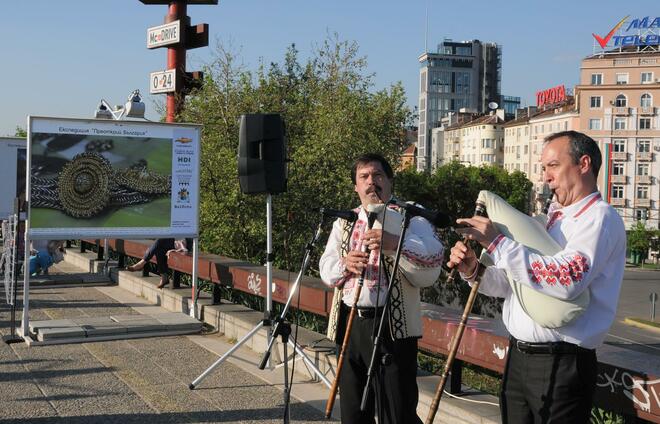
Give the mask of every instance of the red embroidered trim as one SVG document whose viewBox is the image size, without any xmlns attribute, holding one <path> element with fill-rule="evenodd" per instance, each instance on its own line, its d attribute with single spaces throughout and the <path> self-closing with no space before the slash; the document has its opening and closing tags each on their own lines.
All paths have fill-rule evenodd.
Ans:
<svg viewBox="0 0 660 424">
<path fill-rule="evenodd" d="M 583 213 L 590 207 L 595 203 L 601 199 L 601 197 L 600 193 L 597 193 L 578 213 L 574 215 L 574 218 L 576 218 Z"/>
<path fill-rule="evenodd" d="M 577 254 L 566 264 L 558 265 L 554 263 L 545 264 L 540 261 L 535 261 L 531 263 L 531 267 L 528 271 L 531 280 L 535 283 L 539 285 L 543 283 L 553 286 L 558 282 L 562 285 L 567 287 L 574 283 L 578 283 L 582 281 L 584 274 L 589 271 L 589 266 L 587 262 L 587 258 L 581 255 Z"/>
<path fill-rule="evenodd" d="M 500 242 L 504 239 L 504 235 L 503 234 L 499 234 L 491 243 L 488 247 L 487 249 L 487 253 L 491 254 L 495 249 Z"/>
<path fill-rule="evenodd" d="M 417 255 L 411 251 L 404 249 L 402 253 L 409 261 L 421 267 L 435 267 L 441 265 L 444 256 L 440 253 L 428 255 L 423 256 Z"/>
<path fill-rule="evenodd" d="M 546 230 L 549 230 L 556 222 L 558 220 L 562 217 L 563 217 L 563 213 L 560 211 L 554 211 L 551 218 L 547 223 L 546 226 Z"/>
</svg>

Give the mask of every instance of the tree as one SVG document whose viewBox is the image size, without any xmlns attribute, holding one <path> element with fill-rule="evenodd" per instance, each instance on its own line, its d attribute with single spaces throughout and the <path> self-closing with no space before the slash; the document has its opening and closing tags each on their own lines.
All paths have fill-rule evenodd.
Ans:
<svg viewBox="0 0 660 424">
<path fill-rule="evenodd" d="M 395 187 L 398 196 L 413 200 L 429 208 L 444 212 L 454 219 L 473 215 L 479 191 L 486 189 L 499 195 L 517 209 L 525 213 L 529 212 L 529 195 L 533 185 L 519 170 L 509 173 L 501 167 L 494 166 L 468 167 L 454 161 L 439 167 L 433 173 L 410 170 L 399 173 L 396 178 Z M 456 279 L 452 284 L 442 284 L 439 289 L 427 289 L 422 292 L 423 300 L 436 304 L 464 304 L 469 293 L 469 287 Z M 500 310 L 500 301 L 480 295 L 475 303 L 474 311 L 478 313 L 492 314 Z M 440 234 L 446 249 L 445 253 L 448 260 L 449 249 L 461 238 L 451 230 L 441 230 Z M 446 280 L 447 276 L 441 276 L 442 283 Z"/>
<path fill-rule="evenodd" d="M 294 45 L 287 50 L 282 63 L 262 64 L 256 72 L 250 72 L 240 65 L 238 55 L 229 47 L 218 44 L 214 61 L 205 67 L 205 84 L 186 98 L 186 105 L 178 120 L 203 124 L 200 184 L 200 242 L 204 251 L 258 263 L 265 261 L 266 228 L 265 215 L 265 195 L 243 195 L 238 184 L 237 160 L 239 119 L 243 113 L 280 113 L 285 119 L 289 162 L 287 192 L 273 197 L 273 243 L 275 255 L 274 265 L 280 269 L 297 270 L 305 247 L 319 218 L 316 207 L 353 208 L 358 203 L 350 177 L 350 168 L 354 159 L 364 152 L 382 153 L 395 167 L 405 146 L 405 128 L 411 124 L 413 115 L 406 105 L 405 93 L 400 83 L 378 91 L 373 90 L 372 75 L 366 73 L 366 60 L 359 55 L 357 43 L 338 40 L 336 35 L 327 38 L 303 64 Z M 399 197 L 416 201 L 427 207 L 444 211 L 455 217 L 472 215 L 477 192 L 486 186 L 524 211 L 531 183 L 519 172 L 510 174 L 498 167 L 465 167 L 456 162 L 439 168 L 434 174 L 403 171 L 395 177 L 395 191 Z M 443 289 L 451 299 L 460 296 L 467 286 L 461 284 L 459 289 Z M 453 244 L 456 236 L 444 231 L 445 247 Z M 317 273 L 317 258 L 312 258 L 312 271 Z"/>
<path fill-rule="evenodd" d="M 27 131 L 21 127 L 20 126 L 16 126 L 15 132 L 14 136 L 17 137 L 23 138 L 27 138 Z"/>
<path fill-rule="evenodd" d="M 635 256 L 639 257 L 643 266 L 644 261 L 647 257 L 650 246 L 651 248 L 652 239 L 657 236 L 656 232 L 646 228 L 644 221 L 637 221 L 628 233 L 627 242 L 628 248 Z"/>
<path fill-rule="evenodd" d="M 411 123 L 412 112 L 407 108 L 404 90 L 399 83 L 373 93 L 372 76 L 366 73 L 366 60 L 359 56 L 357 43 L 338 40 L 336 35 L 325 40 L 305 63 L 300 63 L 295 45 L 287 50 L 283 64 L 262 65 L 255 73 L 247 71 L 239 64 L 237 55 L 222 45 L 218 46 L 214 62 L 206 66 L 204 86 L 186 98 L 186 106 L 179 120 L 204 124 L 201 160 L 200 238 L 202 248 L 207 251 L 254 262 L 264 262 L 266 241 L 265 196 L 241 194 L 237 174 L 237 158 L 239 118 L 242 113 L 280 113 L 285 120 L 289 159 L 287 192 L 273 197 L 273 243 L 276 256 L 275 266 L 285 269 L 297 269 L 303 250 L 319 217 L 313 207 L 351 208 L 357 204 L 350 178 L 350 167 L 355 157 L 367 151 L 379 152 L 396 164 L 405 142 L 404 128 Z"/>
</svg>

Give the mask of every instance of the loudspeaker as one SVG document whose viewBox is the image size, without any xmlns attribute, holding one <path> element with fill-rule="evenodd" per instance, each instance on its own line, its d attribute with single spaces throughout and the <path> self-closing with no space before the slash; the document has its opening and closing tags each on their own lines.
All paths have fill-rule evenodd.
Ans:
<svg viewBox="0 0 660 424">
<path fill-rule="evenodd" d="M 253 194 L 264 193 L 275 194 L 285 192 L 287 188 L 286 155 L 286 141 L 284 135 L 284 123 L 279 114 L 246 114 L 241 116 L 238 161 L 239 184 L 242 192 L 246 194 Z"/>
</svg>

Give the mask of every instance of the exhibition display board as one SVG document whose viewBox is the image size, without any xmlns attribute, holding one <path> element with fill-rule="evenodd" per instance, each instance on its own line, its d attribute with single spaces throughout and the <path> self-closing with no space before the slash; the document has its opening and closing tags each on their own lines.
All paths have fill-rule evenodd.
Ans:
<svg viewBox="0 0 660 424">
<path fill-rule="evenodd" d="M 198 237 L 198 208 L 200 125 L 168 124 L 139 121 L 118 121 L 31 117 L 28 121 L 27 165 L 29 211 L 29 239 L 135 238 Z"/>
</svg>

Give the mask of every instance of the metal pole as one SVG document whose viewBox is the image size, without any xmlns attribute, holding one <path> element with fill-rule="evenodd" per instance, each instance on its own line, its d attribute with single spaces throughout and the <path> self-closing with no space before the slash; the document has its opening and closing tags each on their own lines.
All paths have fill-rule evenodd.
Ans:
<svg viewBox="0 0 660 424">
<path fill-rule="evenodd" d="M 190 313 L 190 317 L 197 318 L 197 303 L 198 271 L 198 238 L 193 238 L 193 253 L 192 276 L 192 305 Z"/>
<path fill-rule="evenodd" d="M 24 338 L 29 335 L 29 294 L 30 274 L 29 270 L 30 250 L 29 227 L 29 221 L 26 220 L 25 225 L 24 259 L 23 266 L 24 279 L 23 300 L 23 308 L 22 312 L 21 335 Z"/>
<path fill-rule="evenodd" d="M 267 197 L 267 258 L 266 269 L 267 273 L 266 296 L 266 309 L 265 313 L 267 318 L 270 319 L 272 310 L 272 264 L 273 260 L 272 245 L 272 195 L 269 193 Z"/>
<path fill-rule="evenodd" d="M 655 307 L 658 296 L 657 293 L 653 292 L 650 296 L 651 306 L 650 315 L 651 321 L 655 321 Z"/>
<path fill-rule="evenodd" d="M 186 47 L 183 44 L 167 48 L 167 69 L 176 69 L 176 92 L 167 93 L 166 112 L 166 122 L 171 123 L 175 122 L 176 116 L 181 110 L 184 100 L 183 83 L 185 74 L 186 62 Z M 168 14 L 166 17 L 166 24 L 180 19 L 183 32 L 187 25 L 187 1 L 175 0 L 168 5 Z"/>
<path fill-rule="evenodd" d="M 23 306 L 21 328 L 22 333 L 20 335 L 25 339 L 29 334 L 29 281 L 30 275 L 29 270 L 30 248 L 30 240 L 29 236 L 30 224 L 29 215 L 30 205 L 26 203 L 26 208 L 24 212 L 25 216 L 24 233 L 24 257 L 23 268 L 24 278 L 23 301 Z M 26 200 L 29 201 L 31 194 L 31 158 L 32 128 L 32 120 L 28 116 L 27 125 L 27 134 L 26 175 Z M 17 215 L 20 229 L 21 212 L 21 208 L 18 208 Z M 18 242 L 18 236 L 15 240 Z"/>
</svg>

